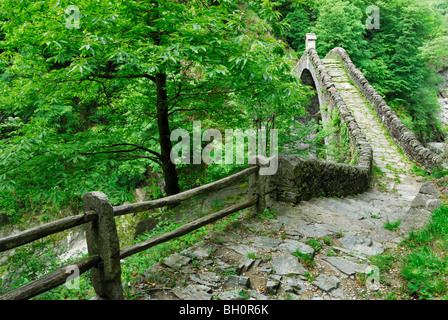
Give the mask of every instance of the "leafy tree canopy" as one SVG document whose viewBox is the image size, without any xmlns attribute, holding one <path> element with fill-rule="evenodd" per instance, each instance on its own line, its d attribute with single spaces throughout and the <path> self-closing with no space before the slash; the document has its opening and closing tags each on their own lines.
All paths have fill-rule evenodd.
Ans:
<svg viewBox="0 0 448 320">
<path fill-rule="evenodd" d="M 47 203 L 78 206 L 81 197 L 86 191 L 99 190 L 105 192 L 116 205 L 130 199 L 129 190 L 136 187 L 153 172 L 160 172 L 165 181 L 165 193 L 172 194 L 187 186 L 177 177 L 182 166 L 176 167 L 169 159 L 171 130 L 180 127 L 190 130 L 192 120 L 202 120 L 205 128 L 242 128 L 267 121 L 285 123 L 284 137 L 294 115 L 300 115 L 307 100 L 307 91 L 290 72 L 295 57 L 294 52 L 286 53 L 284 43 L 271 35 L 275 32 L 280 33 L 284 25 L 271 1 L 248 1 L 243 5 L 234 0 L 180 2 L 165 0 L 127 1 L 81 0 L 76 3 L 79 10 L 79 27 L 67 27 L 66 21 L 73 18 L 73 12 L 65 13 L 70 1 L 25 1 L 3 0 L 0 15 L 0 136 L 0 202 L 10 214 L 34 204 Z"/>
</svg>

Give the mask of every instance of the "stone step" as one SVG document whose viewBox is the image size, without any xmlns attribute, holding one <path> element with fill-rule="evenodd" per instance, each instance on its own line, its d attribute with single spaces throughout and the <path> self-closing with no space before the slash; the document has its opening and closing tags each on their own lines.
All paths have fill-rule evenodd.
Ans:
<svg viewBox="0 0 448 320">
<path fill-rule="evenodd" d="M 349 231 L 358 233 L 363 231 L 363 228 L 357 222 L 350 219 L 333 211 L 328 209 L 326 205 L 321 206 L 319 201 L 310 200 L 305 203 L 301 204 L 299 209 L 306 215 L 312 219 L 317 223 L 325 224 L 334 226 L 338 231 L 349 232 Z"/>
<path fill-rule="evenodd" d="M 366 210 L 357 207 L 350 204 L 344 203 L 336 199 L 330 198 L 325 198 L 320 201 L 319 205 L 329 211 L 331 211 L 352 220 L 361 220 L 367 214 Z"/>
<path fill-rule="evenodd" d="M 382 204 L 377 203 L 376 207 L 367 202 L 350 199 L 344 199 L 343 201 L 360 208 L 363 208 L 368 215 L 366 215 L 365 219 L 370 220 L 374 225 L 382 226 L 385 222 L 390 221 L 394 221 L 401 220 L 405 213 L 401 210 L 397 210 L 397 207 L 392 207 L 390 202 Z"/>
</svg>

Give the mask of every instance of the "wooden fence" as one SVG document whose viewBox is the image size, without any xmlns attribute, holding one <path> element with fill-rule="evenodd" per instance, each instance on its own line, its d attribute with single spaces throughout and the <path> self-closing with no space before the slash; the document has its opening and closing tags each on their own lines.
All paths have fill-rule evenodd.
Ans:
<svg viewBox="0 0 448 320">
<path fill-rule="evenodd" d="M 265 208 L 265 195 L 266 177 L 259 174 L 259 168 L 267 164 L 260 164 L 257 160 L 257 165 L 253 165 L 235 174 L 212 183 L 177 194 L 160 199 L 132 204 L 117 206 L 112 206 L 106 195 L 96 191 L 86 193 L 83 197 L 83 206 L 84 214 L 65 218 L 26 230 L 17 234 L 0 239 L 0 252 L 12 249 L 34 241 L 49 235 L 73 228 L 85 224 L 88 253 L 88 257 L 68 264 L 50 273 L 39 279 L 7 292 L 0 296 L 0 300 L 18 300 L 29 299 L 65 283 L 68 279 L 67 270 L 79 270 L 78 276 L 91 269 L 91 280 L 97 296 L 103 299 L 124 299 L 121 281 L 121 269 L 120 260 L 160 244 L 189 233 L 203 226 L 223 218 L 235 212 L 254 206 L 256 214 L 262 213 Z M 175 230 L 133 245 L 120 250 L 119 241 L 114 217 L 172 205 L 199 195 L 218 190 L 238 182 L 246 177 L 250 179 L 248 196 L 245 200 L 214 213 L 185 224 Z"/>
</svg>

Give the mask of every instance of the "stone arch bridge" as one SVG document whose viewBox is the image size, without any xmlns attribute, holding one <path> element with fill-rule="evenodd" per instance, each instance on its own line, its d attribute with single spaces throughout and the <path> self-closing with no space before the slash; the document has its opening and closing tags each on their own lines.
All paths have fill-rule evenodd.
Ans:
<svg viewBox="0 0 448 320">
<path fill-rule="evenodd" d="M 311 87 L 317 92 L 311 102 L 314 113 L 317 110 L 325 126 L 337 112 L 341 122 L 347 127 L 356 158 L 352 165 L 285 155 L 280 155 L 278 175 L 272 177 L 271 182 L 277 190 L 277 199 L 296 203 L 317 196 L 347 195 L 361 193 L 369 189 L 373 169 L 380 172 L 389 179 L 385 187 L 398 193 L 405 198 L 412 199 L 418 192 L 421 183 L 417 182 L 414 176 L 413 163 L 430 170 L 436 166 L 443 165 L 441 156 L 426 148 L 400 120 L 396 114 L 370 84 L 359 69 L 357 69 L 344 49 L 339 47 L 334 48 L 321 60 L 316 50 L 316 35 L 309 32 L 306 36 L 306 50 L 293 70 L 303 83 Z"/>
</svg>

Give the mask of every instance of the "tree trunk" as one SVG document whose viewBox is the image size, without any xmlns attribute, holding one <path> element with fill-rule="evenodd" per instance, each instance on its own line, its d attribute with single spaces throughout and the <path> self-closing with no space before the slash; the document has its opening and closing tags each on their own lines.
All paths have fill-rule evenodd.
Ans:
<svg viewBox="0 0 448 320">
<path fill-rule="evenodd" d="M 162 171 L 163 169 L 165 184 L 166 184 L 165 189 L 167 195 L 173 195 L 180 192 L 175 164 L 170 161 L 170 153 L 172 148 L 172 144 L 170 138 L 171 133 L 170 130 L 168 116 L 168 104 L 166 82 L 167 77 L 165 73 L 156 73 L 155 78 L 157 93 L 157 118 L 159 134 L 159 140 L 161 151 Z"/>
</svg>

